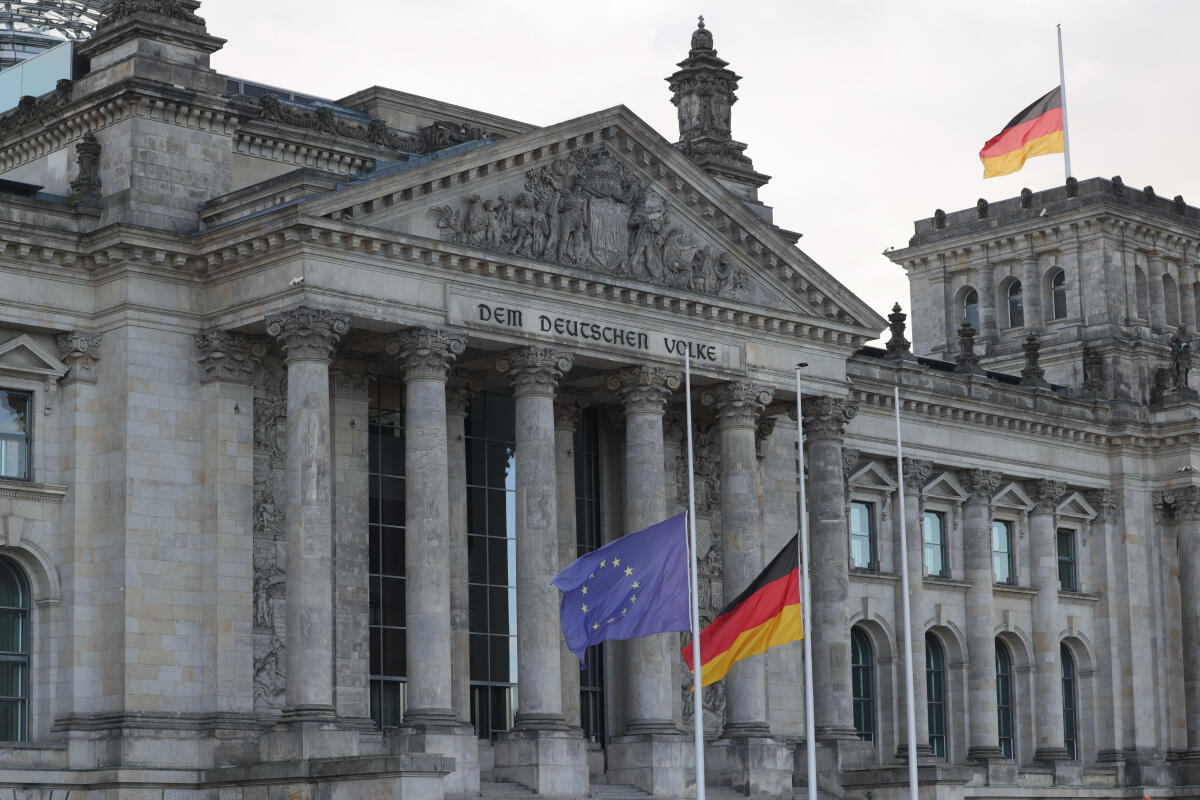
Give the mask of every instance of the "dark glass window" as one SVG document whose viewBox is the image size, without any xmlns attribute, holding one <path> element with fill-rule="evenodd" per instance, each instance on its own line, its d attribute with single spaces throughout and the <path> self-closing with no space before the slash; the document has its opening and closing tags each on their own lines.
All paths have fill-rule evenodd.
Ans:
<svg viewBox="0 0 1200 800">
<path fill-rule="evenodd" d="M 980 332 L 979 302 L 977 290 L 970 289 L 965 294 L 963 298 L 963 317 L 969 323 L 976 333 Z"/>
<path fill-rule="evenodd" d="M 1014 584 L 1013 554 L 1012 549 L 1012 522 L 995 520 L 992 522 L 993 560 L 995 582 L 1001 584 Z"/>
<path fill-rule="evenodd" d="M 1007 293 L 1007 299 L 1009 322 L 1009 327 L 1020 327 L 1024 325 L 1023 312 L 1023 289 L 1020 281 L 1014 280 L 1009 285 Z"/>
<path fill-rule="evenodd" d="M 850 509 L 851 565 L 856 568 L 873 570 L 877 568 L 875 557 L 875 529 L 873 508 L 871 504 L 860 502 L 852 502 Z"/>
<path fill-rule="evenodd" d="M 1014 698 L 1013 694 L 1012 661 L 1007 646 L 997 640 L 995 644 L 996 656 L 997 717 L 1000 748 L 1004 757 L 1010 759 L 1015 758 L 1015 743 L 1013 718 Z"/>
<path fill-rule="evenodd" d="M 381 727 L 400 726 L 406 705 L 405 558 L 405 493 L 404 384 L 397 380 L 380 379 L 371 385 L 369 400 L 369 464 L 368 473 L 370 504 L 369 519 L 369 669 L 371 716 Z"/>
<path fill-rule="evenodd" d="M 1071 529 L 1060 528 L 1057 532 L 1057 546 L 1060 589 L 1066 591 L 1078 591 L 1075 549 L 1075 532 Z"/>
<path fill-rule="evenodd" d="M 1065 271 L 1061 269 L 1057 269 L 1053 275 L 1051 281 L 1051 301 L 1052 319 L 1064 319 L 1067 315 L 1067 305 Z"/>
<path fill-rule="evenodd" d="M 946 577 L 948 573 L 946 553 L 945 526 L 945 517 L 942 512 L 926 511 L 923 518 L 924 555 L 926 574 L 935 577 Z"/>
<path fill-rule="evenodd" d="M 498 732 L 511 729 L 517 708 L 516 541 L 515 408 L 513 398 L 480 392 L 472 399 L 466 424 L 468 516 L 471 718 L 477 734 L 482 739 L 494 739 Z"/>
<path fill-rule="evenodd" d="M 581 556 L 602 546 L 600 519 L 601 498 L 600 491 L 598 408 L 584 409 L 574 439 L 576 498 L 577 553 Z M 593 742 L 605 743 L 604 688 L 604 645 L 591 646 L 586 653 L 587 667 L 580 674 L 581 709 L 581 725 L 586 736 Z"/>
<path fill-rule="evenodd" d="M 32 397 L 31 393 L 6 390 L 0 390 L 0 478 L 30 480 L 30 432 L 31 422 L 29 412 Z"/>
<path fill-rule="evenodd" d="M 925 637 L 926 653 L 926 666 L 929 742 L 935 756 L 943 759 L 947 758 L 947 731 L 945 653 L 936 636 L 927 633 Z"/>
<path fill-rule="evenodd" d="M 29 657 L 30 650 L 29 619 L 30 601 L 28 584 L 23 573 L 17 565 L 8 559 L 0 557 L 0 741 L 28 741 Z"/>
<path fill-rule="evenodd" d="M 1061 656 L 1063 706 L 1064 740 L 1069 759 L 1078 760 L 1078 743 L 1076 675 L 1075 663 L 1069 649 L 1064 645 L 1060 645 Z"/>
<path fill-rule="evenodd" d="M 873 742 L 875 727 L 873 681 L 873 653 L 871 645 L 865 633 L 855 626 L 851 631 L 852 698 L 854 723 L 860 739 Z"/>
</svg>

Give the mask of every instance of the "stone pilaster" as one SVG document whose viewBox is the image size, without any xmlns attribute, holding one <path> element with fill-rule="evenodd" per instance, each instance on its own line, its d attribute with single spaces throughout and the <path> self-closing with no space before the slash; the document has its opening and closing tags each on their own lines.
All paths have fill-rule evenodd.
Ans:
<svg viewBox="0 0 1200 800">
<path fill-rule="evenodd" d="M 1174 492 L 1174 514 L 1179 553 L 1180 617 L 1182 632 L 1185 708 L 1188 752 L 1200 753 L 1200 486 L 1191 486 Z"/>
<path fill-rule="evenodd" d="M 980 337 L 986 353 L 992 351 L 998 338 L 997 310 L 997 297 L 994 282 L 994 266 L 987 256 L 987 245 L 972 247 L 971 262 L 978 277 L 977 281 L 979 301 Z"/>
<path fill-rule="evenodd" d="M 447 475 L 449 527 L 451 539 L 450 556 L 450 583 L 451 636 L 452 708 L 458 721 L 466 725 L 470 720 L 470 638 L 468 576 L 467 467 L 465 424 L 472 397 L 482 389 L 482 381 L 463 370 L 453 370 L 448 380 L 446 390 Z"/>
<path fill-rule="evenodd" d="M 1165 313 L 1165 297 L 1163 279 L 1165 269 L 1162 255 L 1159 251 L 1155 250 L 1148 255 L 1148 276 L 1147 281 L 1150 321 L 1152 329 L 1157 332 L 1166 331 L 1167 327 Z"/>
<path fill-rule="evenodd" d="M 1094 643 L 1098 657 L 1099 694 L 1111 697 L 1111 724 L 1098 726 L 1095 748 L 1098 762 L 1123 761 L 1126 743 L 1136 738 L 1130 735 L 1134 715 L 1132 709 L 1136 669 L 1131 650 L 1131 619 L 1140 619 L 1130 583 L 1127 557 L 1130 546 L 1122 541 L 1122 535 L 1118 528 L 1121 512 L 1120 494 L 1110 489 L 1097 489 L 1087 493 L 1088 502 L 1098 512 L 1090 527 L 1091 542 L 1095 542 L 1095 562 L 1100 568 L 1099 582 L 1106 588 L 1100 595 L 1096 617 L 1097 623 Z"/>
<path fill-rule="evenodd" d="M 666 633 L 628 641 L 628 725 L 624 735 L 615 737 L 609 750 L 609 776 L 614 782 L 632 784 L 657 796 L 682 797 L 689 778 L 689 748 L 682 733 L 677 730 L 673 717 L 673 699 L 679 688 L 676 666 L 678 637 Z M 663 418 L 668 398 L 681 385 L 679 374 L 662 368 L 644 365 L 626 368 L 606 378 L 606 388 L 617 393 L 625 411 L 625 533 L 632 532 L 664 520 L 666 514 Z"/>
<path fill-rule="evenodd" d="M 897 546 L 906 548 L 911 628 L 911 640 L 916 750 L 918 759 L 934 757 L 929 741 L 926 671 L 925 624 L 927 615 L 923 582 L 924 574 L 923 518 L 921 493 L 932 471 L 932 462 L 905 457 L 903 465 L 905 497 L 904 505 L 900 512 L 905 516 L 906 540 L 897 542 Z M 903 683 L 898 686 L 902 713 L 899 719 L 898 758 L 908 758 L 907 735 L 907 712 Z M 903 603 L 902 585 L 896 584 L 896 609 L 902 614 Z M 903 629 L 903 619 L 897 619 L 896 630 L 899 635 Z M 897 552 L 895 560 L 896 569 L 900 568 L 900 558 Z M 899 524 L 893 526 L 898 538 Z M 904 654 L 899 654 L 901 666 Z"/>
<path fill-rule="evenodd" d="M 1000 473 L 984 470 L 969 470 L 959 473 L 960 481 L 968 493 L 963 509 L 963 527 L 965 576 L 969 584 L 966 595 L 966 632 L 968 656 L 968 691 L 967 706 L 971 710 L 968 743 L 968 759 L 985 762 L 1002 758 L 999 742 L 996 685 L 996 661 L 993 602 L 994 569 L 992 560 L 991 499 L 1000 484 Z"/>
<path fill-rule="evenodd" d="M 576 504 L 575 436 L 581 412 L 590 402 L 586 394 L 568 389 L 560 389 L 555 404 L 555 445 L 557 472 L 557 495 L 558 555 L 560 569 L 571 563 L 579 555 Z M 580 668 L 579 659 L 568 649 L 565 640 L 560 640 L 562 713 L 566 724 L 572 727 L 581 727 Z"/>
<path fill-rule="evenodd" d="M 1029 249 L 1021 255 L 1022 271 L 1022 299 L 1024 307 L 1024 315 L 1025 331 L 1033 333 L 1040 333 L 1045 327 L 1042 306 L 1042 297 L 1040 268 L 1038 255 L 1029 244 Z"/>
<path fill-rule="evenodd" d="M 1031 582 L 1037 593 L 1033 601 L 1033 641 L 1035 672 L 1036 744 L 1035 759 L 1041 761 L 1066 760 L 1062 708 L 1062 670 L 1058 633 L 1060 625 L 1058 592 L 1059 588 L 1055 510 L 1065 491 L 1065 483 L 1039 478 L 1024 484 L 1035 504 L 1029 518 L 1029 532 L 1031 547 Z"/>
</svg>

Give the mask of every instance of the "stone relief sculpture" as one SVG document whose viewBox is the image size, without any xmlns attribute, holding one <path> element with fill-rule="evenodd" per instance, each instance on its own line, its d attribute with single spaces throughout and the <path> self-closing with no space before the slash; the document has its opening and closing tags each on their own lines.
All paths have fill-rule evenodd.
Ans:
<svg viewBox="0 0 1200 800">
<path fill-rule="evenodd" d="M 262 362 L 254 387 L 253 540 L 253 628 L 254 708 L 256 713 L 270 713 L 281 709 L 284 703 L 286 651 L 284 610 L 285 596 L 284 524 L 285 516 L 282 501 L 285 483 L 286 443 L 286 372 L 278 357 L 270 353 Z"/>
<path fill-rule="evenodd" d="M 734 263 L 728 254 L 692 240 L 687 231 L 673 222 L 672 210 L 666 199 L 637 174 L 617 161 L 604 147 L 577 151 L 526 174 L 523 192 L 484 199 L 477 195 L 468 196 L 460 206 L 443 205 L 429 209 L 443 241 L 661 284 L 731 298 L 744 298 L 748 288 L 748 272 Z"/>
</svg>

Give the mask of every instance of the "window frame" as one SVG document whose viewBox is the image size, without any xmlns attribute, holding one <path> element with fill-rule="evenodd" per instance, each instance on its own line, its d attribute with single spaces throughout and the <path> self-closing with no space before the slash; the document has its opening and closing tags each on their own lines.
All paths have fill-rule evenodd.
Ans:
<svg viewBox="0 0 1200 800">
<path fill-rule="evenodd" d="M 875 743 L 878 731 L 876 717 L 876 695 L 874 683 L 875 671 L 874 649 L 869 636 L 860 626 L 856 625 L 851 627 L 851 656 L 850 660 L 851 672 L 852 713 L 855 729 L 860 740 Z M 865 661 L 860 657 L 865 654 Z"/>
<path fill-rule="evenodd" d="M 1015 760 L 1017 756 L 1017 743 L 1015 710 L 1016 706 L 1013 661 L 1011 649 L 998 637 L 995 641 L 996 664 L 997 720 L 998 743 L 1003 757 Z M 1001 701 L 1007 695 L 1007 704 Z"/>
<path fill-rule="evenodd" d="M 1050 292 L 1050 301 L 1049 305 L 1050 315 L 1050 320 L 1060 320 L 1068 318 L 1067 297 L 1067 287 L 1065 271 L 1062 267 L 1056 267 L 1051 271 L 1048 283 Z"/>
<path fill-rule="evenodd" d="M 1070 760 L 1079 760 L 1079 728 L 1078 705 L 1078 667 L 1071 651 L 1065 642 L 1060 644 L 1060 665 L 1062 680 L 1064 745 Z"/>
<path fill-rule="evenodd" d="M 11 440 L 22 442 L 24 447 L 23 468 L 23 475 L 7 475 L 0 473 L 0 480 L 24 482 L 33 482 L 34 466 L 34 433 L 36 416 L 35 411 L 37 398 L 35 390 L 24 388 L 11 388 L 6 385 L 0 385 L 0 394 L 7 395 L 19 395 L 26 398 L 26 429 L 24 434 L 0 430 L 0 454 L 3 453 L 6 443 Z M 0 457 L 0 470 L 3 470 L 3 459 Z"/>
<path fill-rule="evenodd" d="M 926 577 L 945 578 L 950 578 L 948 538 L 946 526 L 947 514 L 944 510 L 926 508 L 922 515 L 922 557 Z M 936 545 L 941 563 L 941 570 L 935 573 L 929 570 L 929 555 L 931 544 L 928 537 L 927 521 L 931 516 L 939 520 L 939 534 L 940 540 Z"/>
<path fill-rule="evenodd" d="M 991 545 L 993 569 L 993 584 L 1004 586 L 1017 586 L 1016 562 L 1015 555 L 1015 540 L 1013 534 L 1016 523 L 1011 520 L 1000 518 L 993 518 L 991 528 L 992 541 Z M 1007 549 L 1005 553 L 1007 558 L 1008 580 L 1001 581 L 996 573 L 996 557 L 1003 552 L 996 549 L 996 525 L 1003 525 L 1006 533 Z"/>
<path fill-rule="evenodd" d="M 935 757 L 947 761 L 949 752 L 947 685 L 945 649 L 938 638 L 931 632 L 925 633 L 926 658 L 926 678 L 929 743 Z M 935 688 L 937 697 L 935 701 Z"/>
<path fill-rule="evenodd" d="M 1074 592 L 1080 592 L 1078 561 L 1077 532 L 1074 528 L 1066 527 L 1057 527 L 1056 532 L 1056 551 L 1057 555 L 1059 591 Z M 1070 581 L 1068 586 L 1063 580 L 1064 564 L 1070 570 Z M 1068 557 L 1064 557 L 1061 544 L 1065 541 L 1069 542 L 1070 553 Z"/>
<path fill-rule="evenodd" d="M 878 531 L 876 503 L 866 500 L 851 500 L 850 505 L 850 511 L 848 523 L 850 569 L 879 572 L 878 546 Z M 854 510 L 857 505 L 866 509 L 868 530 L 865 535 L 856 532 L 854 525 Z M 855 540 L 867 539 L 868 555 L 868 564 L 864 567 L 855 562 Z"/>
<path fill-rule="evenodd" d="M 33 693 L 32 684 L 34 661 L 34 626 L 32 594 L 32 584 L 24 568 L 13 558 L 0 554 L 1 569 L 7 568 L 15 578 L 23 603 L 19 606 L 0 606 L 4 610 L 17 612 L 22 620 L 21 650 L 0 653 L 0 662 L 15 663 L 22 667 L 21 690 L 17 695 L 2 698 L 6 701 L 15 701 L 19 708 L 17 723 L 18 729 L 16 737 L 7 737 L 0 733 L 0 743 L 25 743 L 31 741 Z"/>
<path fill-rule="evenodd" d="M 1020 279 L 1012 278 L 1005 291 L 1008 328 L 1024 328 L 1024 322 L 1023 284 Z M 1014 300 L 1016 305 L 1017 315 L 1014 315 Z"/>
<path fill-rule="evenodd" d="M 977 335 L 981 334 L 980 301 L 980 296 L 978 291 L 972 287 L 966 287 L 962 295 L 960 304 L 962 319 L 967 321 L 972 327 Z M 974 302 L 967 302 L 973 297 Z"/>
</svg>

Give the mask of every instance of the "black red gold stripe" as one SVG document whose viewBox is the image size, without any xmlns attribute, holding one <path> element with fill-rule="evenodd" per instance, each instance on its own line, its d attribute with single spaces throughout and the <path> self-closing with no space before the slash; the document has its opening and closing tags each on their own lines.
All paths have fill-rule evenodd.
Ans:
<svg viewBox="0 0 1200 800">
<path fill-rule="evenodd" d="M 765 651 L 770 647 L 802 638 L 802 629 L 797 560 L 797 538 L 793 538 L 743 592 L 723 608 L 716 618 L 701 632 L 702 685 L 706 686 L 724 677 L 736 661 Z M 681 652 L 690 669 L 693 665 L 692 648 L 690 644 Z"/>
<path fill-rule="evenodd" d="M 1015 116 L 1001 132 L 987 142 L 979 154 L 985 168 L 984 178 L 993 177 L 1012 173 L 1021 169 L 1026 159 L 1041 155 L 1064 152 L 1061 86 L 1055 88 Z"/>
</svg>

